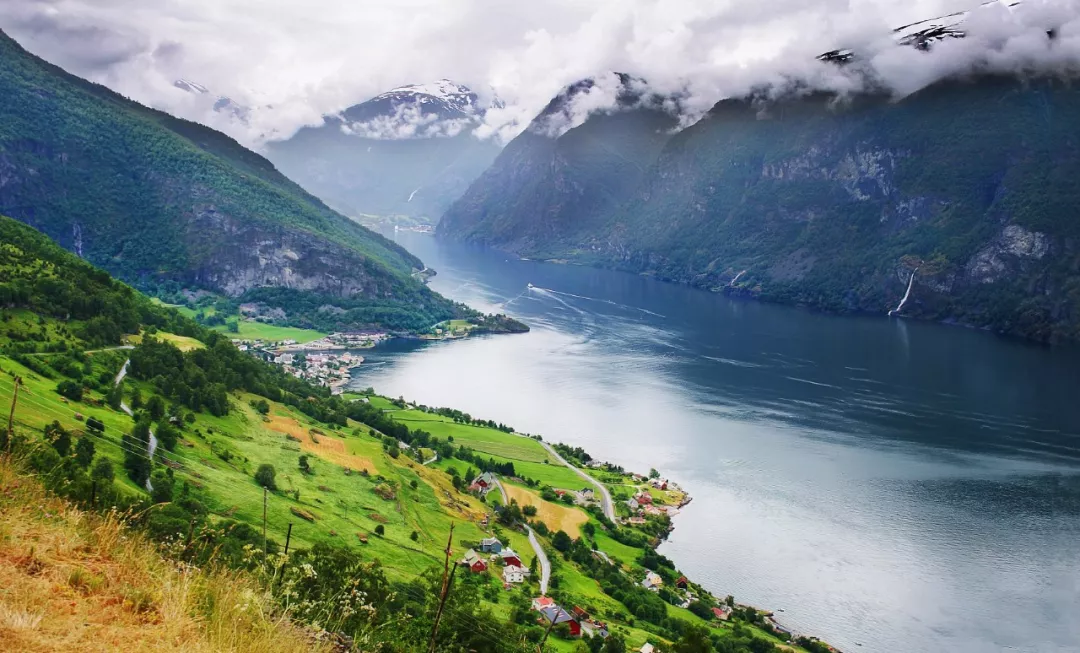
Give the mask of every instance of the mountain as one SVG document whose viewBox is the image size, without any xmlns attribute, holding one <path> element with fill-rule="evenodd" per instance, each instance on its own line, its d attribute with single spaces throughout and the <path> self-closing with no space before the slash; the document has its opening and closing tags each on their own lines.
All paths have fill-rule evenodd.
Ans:
<svg viewBox="0 0 1080 653">
<path fill-rule="evenodd" d="M 250 118 L 251 111 L 249 107 L 242 105 L 227 96 L 217 96 L 212 107 L 215 112 L 222 113 L 243 124 L 247 124 Z M 192 81 L 184 79 L 175 80 L 172 86 L 195 95 L 206 96 L 213 96 L 212 92 L 207 87 Z"/>
<path fill-rule="evenodd" d="M 31 225 L 89 261 L 148 291 L 174 292 L 181 287 L 213 291 L 245 302 L 252 293 L 292 324 L 304 325 L 315 311 L 347 310 L 357 317 L 353 327 L 373 325 L 396 329 L 422 329 L 466 310 L 432 292 L 413 276 L 425 265 L 398 245 L 338 214 L 281 174 L 270 162 L 218 132 L 145 107 L 70 74 L 26 52 L 5 34 L 0 33 L 0 200 L 0 211 Z M 305 299 L 304 308 L 294 309 L 293 299 Z"/>
<path fill-rule="evenodd" d="M 472 90 L 445 79 L 433 83 L 398 87 L 337 114 L 325 117 L 322 125 L 304 128 L 288 140 L 268 143 L 267 155 L 282 171 L 334 207 L 348 215 L 407 216 L 422 224 L 433 224 L 443 212 L 494 159 L 500 148 L 492 139 L 480 140 L 474 133 L 486 110 Z"/>
<path fill-rule="evenodd" d="M 1080 339 L 1080 223 L 1073 218 L 1080 195 L 1080 90 L 1058 79 L 985 78 L 942 82 L 901 100 L 871 95 L 843 99 L 824 94 L 781 100 L 753 98 L 722 101 L 699 123 L 677 133 L 657 132 L 663 121 L 652 108 L 630 107 L 596 115 L 554 139 L 529 131 L 518 137 L 448 211 L 439 226 L 440 236 L 484 243 L 535 258 L 563 259 L 640 273 L 701 288 L 841 312 L 888 312 L 897 309 L 911 287 L 900 314 L 960 323 L 1044 341 Z M 627 151 L 626 143 L 649 142 L 649 146 Z"/>
</svg>

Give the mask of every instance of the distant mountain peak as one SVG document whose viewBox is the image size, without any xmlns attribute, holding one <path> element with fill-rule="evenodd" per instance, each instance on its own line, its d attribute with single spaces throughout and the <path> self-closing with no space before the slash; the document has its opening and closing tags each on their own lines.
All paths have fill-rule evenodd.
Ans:
<svg viewBox="0 0 1080 653">
<path fill-rule="evenodd" d="M 250 108 L 239 103 L 226 96 L 218 96 L 214 94 L 204 85 L 185 79 L 179 79 L 173 82 L 174 87 L 196 95 L 216 96 L 213 106 L 213 111 L 227 115 L 243 124 L 247 124 L 251 113 Z"/>
<path fill-rule="evenodd" d="M 447 79 L 441 79 L 433 82 L 401 86 L 382 93 L 366 101 L 348 108 L 333 118 L 346 134 L 378 140 L 398 140 L 451 137 L 473 129 L 479 124 L 486 109 L 481 105 L 477 94 L 467 87 Z"/>
<path fill-rule="evenodd" d="M 923 50 L 928 50 L 935 45 L 946 40 L 964 38 L 968 33 L 962 28 L 969 18 L 976 12 L 1000 5 L 1010 11 L 1022 5 L 1021 0 L 989 0 L 974 9 L 958 12 L 905 25 L 893 30 L 893 37 L 896 44 Z M 838 49 L 818 55 L 817 60 L 838 63 L 848 63 L 857 57 L 856 52 L 850 49 Z"/>
<path fill-rule="evenodd" d="M 209 89 L 202 85 L 192 81 L 184 79 L 179 79 L 173 82 L 173 86 L 185 91 L 196 94 L 208 94 L 210 93 Z"/>
<path fill-rule="evenodd" d="M 450 103 L 472 106 L 475 102 L 477 96 L 472 90 L 465 86 L 444 78 L 434 82 L 401 86 L 376 96 L 374 99 L 393 99 L 398 97 L 411 95 L 420 96 L 427 96 Z"/>
</svg>

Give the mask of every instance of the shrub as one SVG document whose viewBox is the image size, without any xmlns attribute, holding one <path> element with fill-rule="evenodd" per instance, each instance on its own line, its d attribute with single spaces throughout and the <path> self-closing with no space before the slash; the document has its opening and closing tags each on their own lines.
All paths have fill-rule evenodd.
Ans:
<svg viewBox="0 0 1080 653">
<path fill-rule="evenodd" d="M 72 401 L 82 401 L 83 389 L 81 384 L 70 380 L 66 380 L 59 383 L 56 390 L 59 394 Z"/>
<path fill-rule="evenodd" d="M 385 529 L 383 525 L 381 524 L 377 524 L 374 530 L 374 533 L 379 536 L 383 536 L 385 533 Z"/>
<path fill-rule="evenodd" d="M 254 479 L 257 484 L 271 491 L 276 491 L 275 470 L 271 464 L 261 464 L 258 468 L 254 475 Z"/>
</svg>

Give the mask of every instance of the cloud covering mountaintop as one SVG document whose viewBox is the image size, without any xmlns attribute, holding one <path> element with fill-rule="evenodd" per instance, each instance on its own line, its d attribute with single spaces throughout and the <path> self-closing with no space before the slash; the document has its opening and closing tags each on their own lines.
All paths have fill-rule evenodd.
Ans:
<svg viewBox="0 0 1080 653">
<path fill-rule="evenodd" d="M 617 71 L 647 80 L 654 93 L 678 95 L 682 123 L 692 122 L 719 100 L 768 86 L 781 92 L 805 87 L 853 93 L 870 85 L 904 95 L 946 76 L 976 71 L 1073 72 L 1080 68 L 1080 0 L 1026 0 L 1020 7 L 994 1 L 969 14 L 962 27 L 968 38 L 941 40 L 930 52 L 897 47 L 893 28 L 978 7 L 972 0 L 776 0 L 750 3 L 737 0 L 543 0 L 511 4 L 498 0 L 401 0 L 391 3 L 344 3 L 320 0 L 7 0 L 0 7 L 0 27 L 38 55 L 142 102 L 226 131 L 249 146 L 287 137 L 298 129 L 403 84 L 446 78 L 476 90 L 487 107 L 496 93 L 501 101 L 486 111 L 476 135 L 507 140 L 521 131 L 561 89 L 578 80 Z M 215 96 L 187 92 L 173 85 L 176 79 L 192 79 L 250 109 L 247 119 L 239 122 L 227 112 L 214 112 Z M 554 131 L 567 128 L 593 110 L 604 110 L 612 92 L 586 94 L 584 110 L 565 112 L 571 120 Z M 856 64 L 841 67 L 816 59 L 822 52 L 846 48 L 860 54 Z"/>
</svg>

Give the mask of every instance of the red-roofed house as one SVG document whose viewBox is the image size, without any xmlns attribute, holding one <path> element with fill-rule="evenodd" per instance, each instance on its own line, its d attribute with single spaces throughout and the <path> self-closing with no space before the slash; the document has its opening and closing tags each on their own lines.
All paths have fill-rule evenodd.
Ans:
<svg viewBox="0 0 1080 653">
<path fill-rule="evenodd" d="M 634 497 L 639 504 L 649 505 L 653 503 L 653 498 L 649 493 L 645 492 L 641 492 Z"/>
<path fill-rule="evenodd" d="M 552 606 L 555 604 L 554 599 L 544 596 L 540 596 L 542 597 L 537 597 L 532 600 L 532 609 L 536 611 L 541 610 L 546 607 Z"/>
</svg>

